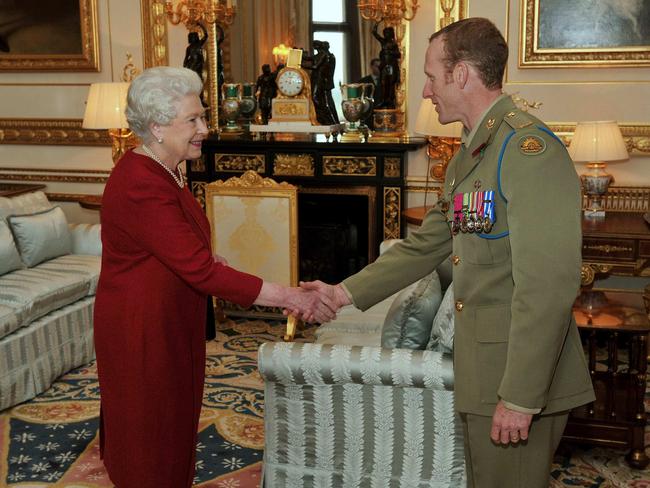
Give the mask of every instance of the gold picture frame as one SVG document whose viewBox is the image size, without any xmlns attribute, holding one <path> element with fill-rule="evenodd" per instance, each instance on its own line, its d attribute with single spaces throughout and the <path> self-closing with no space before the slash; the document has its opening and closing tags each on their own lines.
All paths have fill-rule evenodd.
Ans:
<svg viewBox="0 0 650 488">
<path fill-rule="evenodd" d="M 79 0 L 78 10 L 61 8 L 47 0 L 41 0 L 40 4 L 35 2 L 16 3 L 13 9 L 7 8 L 3 10 L 4 18 L 0 17 L 0 71 L 70 71 L 75 72 L 100 70 L 99 57 L 97 14 L 96 0 Z M 53 39 L 60 39 L 58 45 Z M 79 29 L 75 29 L 77 21 Z M 43 14 L 36 18 L 37 13 Z"/>
<path fill-rule="evenodd" d="M 23 119 L 0 118 L 0 144 L 41 145 L 100 146 L 110 146 L 112 142 L 106 130 L 83 129 L 81 119 Z M 164 0 L 141 0 L 141 4 L 143 48 L 143 64 L 145 68 L 168 65 L 168 41 L 166 17 L 164 11 Z"/>
<path fill-rule="evenodd" d="M 553 67 L 557 68 L 630 67 L 650 67 L 650 5 L 646 2 L 635 3 L 593 2 L 588 7 L 572 0 L 521 0 L 519 68 L 536 68 Z"/>
</svg>

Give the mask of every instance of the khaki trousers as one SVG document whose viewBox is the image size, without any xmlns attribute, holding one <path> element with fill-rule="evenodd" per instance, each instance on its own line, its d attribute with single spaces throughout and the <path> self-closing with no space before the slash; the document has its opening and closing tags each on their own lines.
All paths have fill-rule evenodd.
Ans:
<svg viewBox="0 0 650 488">
<path fill-rule="evenodd" d="M 561 439 L 568 417 L 568 411 L 555 414 L 534 417 L 530 428 L 528 441 L 514 445 L 495 445 L 490 438 L 492 417 L 461 413 L 465 437 L 465 447 L 468 488 L 549 488 L 551 465 L 555 451 Z"/>
</svg>

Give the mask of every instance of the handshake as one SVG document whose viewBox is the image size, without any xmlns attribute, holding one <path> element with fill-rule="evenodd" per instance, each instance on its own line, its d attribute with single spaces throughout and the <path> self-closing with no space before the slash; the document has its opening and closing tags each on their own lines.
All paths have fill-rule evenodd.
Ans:
<svg viewBox="0 0 650 488">
<path fill-rule="evenodd" d="M 259 295 L 254 304 L 258 305 L 282 307 L 285 315 L 293 315 L 302 320 L 308 322 L 326 323 L 335 318 L 338 310 L 343 306 L 352 303 L 341 284 L 333 285 L 327 284 L 321 281 L 313 281 L 311 282 L 300 282 L 300 287 L 286 287 L 272 282 L 264 282 Z"/>
<path fill-rule="evenodd" d="M 309 282 L 300 282 L 300 287 L 289 289 L 289 299 L 284 306 L 284 311 L 285 315 L 293 315 L 307 322 L 325 323 L 336 318 L 336 314 L 340 308 L 351 303 L 351 301 L 341 284 L 331 285 L 318 280 Z"/>
</svg>

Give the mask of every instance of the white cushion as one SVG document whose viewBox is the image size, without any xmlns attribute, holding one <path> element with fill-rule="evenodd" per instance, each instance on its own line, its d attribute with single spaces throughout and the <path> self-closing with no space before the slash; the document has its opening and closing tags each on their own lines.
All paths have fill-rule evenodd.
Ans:
<svg viewBox="0 0 650 488">
<path fill-rule="evenodd" d="M 0 276 L 11 271 L 22 268 L 23 266 L 20 256 L 16 248 L 13 236 L 7 224 L 4 220 L 0 219 Z"/>
<path fill-rule="evenodd" d="M 11 197 L 0 197 L 0 218 L 4 220 L 11 215 L 23 215 L 35 213 L 52 208 L 52 204 L 47 198 L 46 194 L 40 190 L 35 192 L 30 192 Z"/>
<path fill-rule="evenodd" d="M 454 330 L 454 318 L 455 310 L 453 286 L 449 286 L 444 295 L 433 321 L 431 332 L 431 336 L 426 348 L 432 350 L 443 352 L 450 352 L 453 350 Z"/>
<path fill-rule="evenodd" d="M 8 220 L 23 262 L 28 267 L 32 267 L 41 262 L 49 259 L 70 253 L 72 245 L 66 217 L 60 207 L 55 207 L 35 214 L 9 216 Z"/>
<path fill-rule="evenodd" d="M 394 300 L 386 316 L 382 330 L 381 346 L 388 348 L 419 349 L 425 349 L 430 337 L 433 320 L 442 299 L 441 287 L 437 272 L 435 271 L 403 289 Z"/>
</svg>

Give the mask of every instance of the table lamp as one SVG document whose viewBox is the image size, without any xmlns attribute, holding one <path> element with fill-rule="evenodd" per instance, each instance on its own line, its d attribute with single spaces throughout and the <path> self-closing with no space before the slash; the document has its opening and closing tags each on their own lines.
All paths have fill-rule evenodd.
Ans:
<svg viewBox="0 0 650 488">
<path fill-rule="evenodd" d="M 127 140 L 133 134 L 129 128 L 125 115 L 126 100 L 129 82 L 110 82 L 108 83 L 94 83 L 90 85 L 82 127 L 89 129 L 107 129 L 112 141 L 112 157 L 114 165 L 122 157 L 127 147 Z"/>
<path fill-rule="evenodd" d="M 584 192 L 588 197 L 588 204 L 584 212 L 586 218 L 604 218 L 605 210 L 602 204 L 602 200 L 607 191 L 609 185 L 613 180 L 613 176 L 605 172 L 606 162 L 625 160 L 629 158 L 628 152 L 619 127 L 616 121 L 592 121 L 578 123 L 568 150 L 570 155 L 574 162 L 587 162 L 587 172 L 580 176 Z"/>
<path fill-rule="evenodd" d="M 440 162 L 432 167 L 429 172 L 430 177 L 439 182 L 444 181 L 447 166 L 450 160 L 456 151 L 460 146 L 460 137 L 462 128 L 462 124 L 458 122 L 443 125 L 439 121 L 438 116 L 434 105 L 430 99 L 423 99 L 420 105 L 416 121 L 415 132 L 427 136 L 427 154 L 430 159 L 439 160 Z"/>
</svg>

